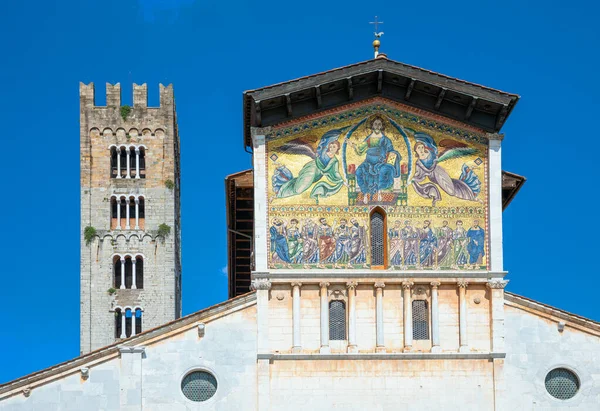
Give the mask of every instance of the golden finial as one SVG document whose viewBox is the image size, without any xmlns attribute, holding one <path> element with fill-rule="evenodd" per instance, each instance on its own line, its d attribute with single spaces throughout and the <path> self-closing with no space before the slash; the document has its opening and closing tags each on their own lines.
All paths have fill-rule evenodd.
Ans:
<svg viewBox="0 0 600 411">
<path fill-rule="evenodd" d="M 378 21 L 378 16 L 375 16 L 375 20 L 374 22 L 370 22 L 369 24 L 373 24 L 375 25 L 375 29 L 374 36 L 375 34 L 375 39 L 372 44 L 373 44 L 374 50 L 374 57 L 377 58 L 379 54 L 380 42 L 380 37 L 385 33 L 383 32 L 379 32 L 378 30 L 378 26 L 379 24 L 383 24 L 383 22 Z"/>
</svg>

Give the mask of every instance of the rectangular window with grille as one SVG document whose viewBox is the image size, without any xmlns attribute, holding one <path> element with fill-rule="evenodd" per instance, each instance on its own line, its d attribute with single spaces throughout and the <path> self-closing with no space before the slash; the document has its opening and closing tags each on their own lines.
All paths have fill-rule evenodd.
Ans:
<svg viewBox="0 0 600 411">
<path fill-rule="evenodd" d="M 426 301 L 420 300 L 416 300 L 412 302 L 413 328 L 413 340 L 429 340 L 429 323 L 428 306 Z"/>
<path fill-rule="evenodd" d="M 329 340 L 346 340 L 346 318 L 345 303 L 342 301 L 334 300 L 329 303 Z"/>
</svg>

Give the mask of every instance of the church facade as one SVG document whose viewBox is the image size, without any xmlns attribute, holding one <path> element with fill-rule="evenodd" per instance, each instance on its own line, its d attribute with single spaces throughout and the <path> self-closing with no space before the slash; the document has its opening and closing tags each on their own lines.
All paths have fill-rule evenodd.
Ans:
<svg viewBox="0 0 600 411">
<path fill-rule="evenodd" d="M 101 327 L 116 340 L 78 358 L 0 386 L 0 409 L 13 410 L 326 410 L 377 410 L 408 409 L 433 410 L 600 409 L 600 323 L 504 291 L 507 284 L 502 247 L 502 212 L 525 181 L 523 177 L 502 170 L 502 127 L 518 100 L 518 96 L 396 62 L 379 53 L 375 59 L 244 93 L 244 147 L 252 152 L 254 168 L 226 178 L 230 300 L 182 318 L 169 308 L 172 321 L 127 336 L 115 331 L 136 329 L 126 315 Z M 126 277 L 111 260 L 113 281 Z M 101 307 L 98 316 L 115 315 L 113 307 Z M 82 135 L 91 131 L 82 123 Z"/>
</svg>

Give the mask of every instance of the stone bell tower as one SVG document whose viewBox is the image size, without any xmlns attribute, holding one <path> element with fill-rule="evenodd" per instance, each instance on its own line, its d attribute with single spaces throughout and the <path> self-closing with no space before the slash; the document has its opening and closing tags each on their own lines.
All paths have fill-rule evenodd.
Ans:
<svg viewBox="0 0 600 411">
<path fill-rule="evenodd" d="M 80 335 L 80 350 L 83 354 L 181 317 L 180 197 L 180 149 L 174 98 L 172 85 L 166 86 L 160 85 L 160 107 L 147 107 L 147 85 L 133 85 L 133 107 L 121 104 L 120 84 L 106 86 L 106 106 L 96 106 L 94 100 L 94 85 L 80 83 L 81 250 L 80 274 L 81 284 Z"/>
</svg>

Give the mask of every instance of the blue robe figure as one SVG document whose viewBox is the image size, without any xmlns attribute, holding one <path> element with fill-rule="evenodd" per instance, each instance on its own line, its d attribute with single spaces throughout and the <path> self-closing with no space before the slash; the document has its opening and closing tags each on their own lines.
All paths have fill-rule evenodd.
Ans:
<svg viewBox="0 0 600 411">
<path fill-rule="evenodd" d="M 425 267 L 429 267 L 434 266 L 435 262 L 434 260 L 435 254 L 435 250 L 437 246 L 437 239 L 434 235 L 432 230 L 428 223 L 423 229 L 419 230 L 419 260 L 421 265 Z"/>
<path fill-rule="evenodd" d="M 468 230 L 467 233 L 468 242 L 467 247 L 467 251 L 469 254 L 469 264 L 481 264 L 484 253 L 485 235 L 485 231 L 475 223 L 475 225 Z"/>
<path fill-rule="evenodd" d="M 274 225 L 270 227 L 271 243 L 271 253 L 275 252 L 279 258 L 286 264 L 290 264 L 291 262 L 288 245 L 286 237 L 286 231 L 282 221 L 279 220 L 274 222 Z"/>
<path fill-rule="evenodd" d="M 383 190 L 393 187 L 394 179 L 400 176 L 400 164 L 401 156 L 394 148 L 392 142 L 383 132 L 383 122 L 381 118 L 377 117 L 371 121 L 371 128 L 373 132 L 367 136 L 363 142 L 355 147 L 356 154 L 361 155 L 366 154 L 365 160 L 359 166 L 356 171 L 356 180 L 364 197 L 371 193 L 371 196 Z M 387 162 L 390 153 L 395 153 L 394 165 Z"/>
</svg>

